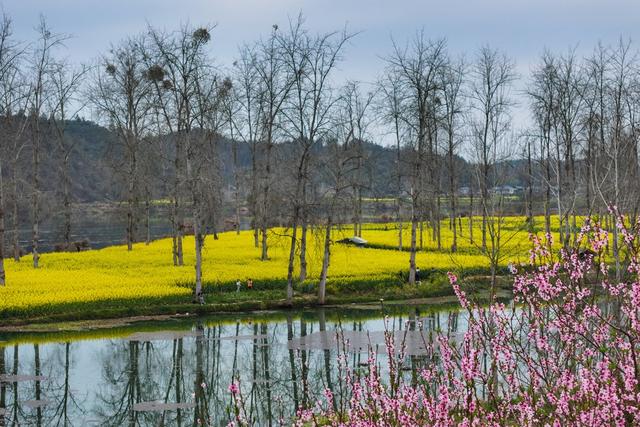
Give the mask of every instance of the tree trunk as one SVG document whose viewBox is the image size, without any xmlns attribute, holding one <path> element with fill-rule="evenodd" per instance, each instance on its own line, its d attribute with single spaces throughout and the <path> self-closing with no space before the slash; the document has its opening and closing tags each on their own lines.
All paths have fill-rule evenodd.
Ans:
<svg viewBox="0 0 640 427">
<path fill-rule="evenodd" d="M 71 208 L 71 194 L 70 185 L 71 187 L 69 172 L 69 154 L 65 153 L 63 161 L 63 197 L 64 219 L 63 239 L 66 246 L 70 245 L 71 237 L 71 219 L 72 215 Z"/>
<path fill-rule="evenodd" d="M 151 206 L 149 190 L 147 189 L 146 193 L 145 208 L 145 228 L 146 232 L 145 245 L 149 245 L 151 241 L 151 237 L 150 222 L 151 222 L 150 217 Z"/>
<path fill-rule="evenodd" d="M 295 250 L 297 242 L 297 222 L 294 218 L 294 222 L 292 226 L 292 230 L 291 243 L 288 263 L 287 282 L 287 303 L 292 306 L 293 298 L 293 276 L 295 257 Z"/>
<path fill-rule="evenodd" d="M 360 203 L 361 199 L 360 192 L 359 181 L 354 188 L 354 204 L 353 227 L 353 231 L 354 237 L 358 237 L 360 232 L 360 220 L 361 222 L 360 215 L 361 210 L 360 207 Z M 359 180 L 359 174 L 357 178 Z"/>
<path fill-rule="evenodd" d="M 402 191 L 401 161 L 400 128 L 398 115 L 394 115 L 395 132 L 396 140 L 396 170 L 397 174 L 396 189 L 396 217 L 398 225 L 398 250 L 402 252 L 403 246 L 403 227 L 401 215 Z"/>
<path fill-rule="evenodd" d="M 258 215 L 258 198 L 257 167 L 256 151 L 255 144 L 252 144 L 252 161 L 251 184 L 251 199 L 252 217 L 251 226 L 253 230 L 254 242 L 255 249 L 260 246 L 259 238 Z"/>
<path fill-rule="evenodd" d="M 254 247 L 257 248 L 260 246 L 259 237 L 259 229 L 256 224 L 255 226 L 254 224 L 253 231 L 254 243 Z"/>
<path fill-rule="evenodd" d="M 437 206 L 435 214 L 434 222 L 434 226 L 438 229 L 436 230 L 437 246 L 437 250 L 441 250 L 442 246 L 441 237 L 441 222 L 440 218 L 441 206 L 441 199 L 439 194 L 437 197 Z"/>
<path fill-rule="evenodd" d="M 183 366 L 182 364 L 184 352 L 183 348 L 184 348 L 183 340 L 181 337 L 178 341 L 177 352 L 175 366 L 176 371 L 175 392 L 175 399 L 176 403 L 180 403 L 182 400 L 183 390 L 182 382 L 183 384 Z M 176 419 L 177 421 L 177 425 L 181 425 L 182 413 L 180 410 L 178 410 Z M 137 361 L 135 363 L 136 368 L 135 371 L 137 377 Z M 137 360 L 137 354 L 135 359 Z"/>
<path fill-rule="evenodd" d="M 18 386 L 18 382 L 14 382 L 12 387 L 13 395 L 13 405 L 12 416 L 13 420 L 17 420 L 19 412 L 18 394 L 19 394 Z M 16 343 L 13 348 L 14 349 L 13 354 L 13 359 L 12 374 L 17 376 L 20 364 L 19 363 L 19 347 Z"/>
<path fill-rule="evenodd" d="M 470 189 L 470 195 L 469 216 L 468 224 L 469 228 L 469 237 L 470 245 L 474 245 L 473 234 L 473 190 L 471 186 Z"/>
<path fill-rule="evenodd" d="M 175 213 L 175 204 L 176 203 L 172 202 L 170 217 L 170 221 L 172 226 L 172 257 L 174 266 L 178 266 L 177 247 L 177 219 Z"/>
<path fill-rule="evenodd" d="M 551 232 L 551 211 L 550 207 L 551 201 L 551 191 L 550 184 L 551 180 L 550 161 L 549 159 L 550 153 L 549 137 L 545 137 L 546 142 L 544 146 L 543 145 L 543 150 L 546 149 L 545 168 L 545 199 L 544 203 L 545 217 L 545 232 L 548 236 Z"/>
<path fill-rule="evenodd" d="M 267 418 L 268 426 L 272 427 L 273 420 L 272 405 L 273 405 L 272 398 L 272 392 L 271 375 L 269 359 L 269 347 L 267 343 L 267 339 L 263 337 L 263 341 L 261 344 L 262 362 L 264 374 L 265 390 L 266 388 Z M 262 322 L 260 331 L 261 335 L 267 336 L 268 334 L 267 324 Z"/>
<path fill-rule="evenodd" d="M 199 221 L 197 213 L 194 216 L 194 229 L 195 251 L 195 255 L 196 259 L 195 264 L 195 302 L 200 304 L 204 304 L 204 297 L 202 289 L 202 250 L 204 239 L 204 237 L 200 229 Z"/>
<path fill-rule="evenodd" d="M 332 394 L 336 391 L 333 384 L 331 363 L 332 357 L 330 349 L 327 348 L 323 350 L 324 370 L 326 382 L 326 387 Z M 326 323 L 326 314 L 324 309 L 321 309 L 318 314 L 319 318 L 319 331 L 324 334 L 328 333 L 327 332 Z M 338 413 L 337 399 L 332 399 L 332 408 L 334 412 Z"/>
<path fill-rule="evenodd" d="M 450 130 L 449 135 L 449 148 L 448 152 L 449 168 L 449 186 L 450 208 L 450 217 L 452 232 L 453 234 L 452 239 L 451 252 L 455 253 L 457 250 L 457 240 L 456 217 L 457 217 L 456 210 L 455 178 L 453 149 L 454 147 L 453 134 Z"/>
<path fill-rule="evenodd" d="M 130 161 L 128 175 L 127 214 L 127 225 L 126 234 L 127 250 L 130 251 L 133 249 L 134 231 L 134 214 L 136 173 L 136 158 L 135 151 L 131 149 L 130 156 Z"/>
<path fill-rule="evenodd" d="M 231 125 L 230 130 L 230 134 L 232 142 L 234 173 L 234 191 L 235 213 L 235 219 L 236 235 L 240 235 L 240 181 L 239 174 L 238 157 L 238 153 L 237 146 L 238 142 L 234 140 L 233 131 L 233 125 Z"/>
<path fill-rule="evenodd" d="M 402 221 L 400 217 L 400 213 L 397 217 L 398 231 L 398 250 L 401 251 L 403 250 L 403 226 Z M 398 211 L 399 212 L 399 208 Z"/>
<path fill-rule="evenodd" d="M 412 204 L 411 234 L 410 253 L 410 261 L 409 276 L 408 280 L 411 285 L 415 284 L 416 280 L 416 244 L 418 221 L 418 217 L 416 211 L 417 209 L 415 197 L 413 197 Z"/>
<path fill-rule="evenodd" d="M 318 286 L 318 304 L 324 304 L 326 299 L 326 286 L 327 280 L 328 270 L 330 263 L 330 254 L 332 221 L 332 217 L 331 212 L 328 217 L 327 222 L 325 229 L 324 248 L 323 259 L 320 280 Z"/>
<path fill-rule="evenodd" d="M 20 260 L 19 228 L 19 222 L 18 189 L 17 166 L 17 159 L 13 161 L 12 170 L 12 183 L 13 187 L 12 196 L 12 206 L 13 210 L 12 215 L 12 225 L 13 229 L 12 233 L 13 243 L 13 253 L 14 261 L 19 262 Z"/>
<path fill-rule="evenodd" d="M 186 163 L 187 161 L 186 167 L 187 181 L 191 188 L 192 193 L 193 225 L 195 252 L 195 286 L 194 303 L 203 304 L 205 303 L 202 287 L 202 250 L 204 239 L 200 217 L 200 210 L 201 202 L 197 184 L 195 179 L 191 175 L 195 175 L 191 169 L 191 163 L 189 158 L 187 156 Z"/>
<path fill-rule="evenodd" d="M 270 186 L 271 174 L 271 157 L 272 145 L 273 145 L 270 134 L 267 142 L 266 163 L 262 194 L 261 225 L 261 233 L 262 241 L 261 260 L 265 261 L 269 259 L 268 254 L 268 241 L 267 236 L 269 212 L 268 213 L 269 205 Z"/>
<path fill-rule="evenodd" d="M 293 346 L 289 346 L 288 350 L 289 362 L 289 367 L 291 374 L 291 382 L 293 389 L 293 402 L 295 408 L 299 408 L 300 403 L 298 393 L 298 387 L 296 370 L 295 357 Z M 293 321 L 292 316 L 289 311 L 286 316 L 287 328 L 287 340 L 292 341 L 294 337 L 293 328 Z"/>
<path fill-rule="evenodd" d="M 307 258 L 306 260 L 307 251 L 308 219 L 306 213 L 303 213 L 302 220 L 301 231 L 300 254 L 300 265 L 299 282 L 305 282 L 307 275 Z"/>
<path fill-rule="evenodd" d="M 300 350 L 301 370 L 302 396 L 302 408 L 307 408 L 309 404 L 310 397 L 309 396 L 309 384 L 308 379 L 309 369 L 309 365 L 308 361 L 310 357 L 308 350 L 303 349 Z M 300 319 L 300 336 L 303 340 L 307 335 L 307 326 L 306 322 L 302 316 Z"/>
<path fill-rule="evenodd" d="M 5 355 L 5 346 L 0 349 L 0 376 L 7 374 L 6 362 Z M 4 383 L 0 383 L 0 408 L 5 409 L 6 407 L 6 389 L 7 385 L 3 382 Z M 0 422 L 4 422 L 4 415 L 0 415 Z"/>
<path fill-rule="evenodd" d="M 177 235 L 177 250 L 176 248 L 177 256 L 177 265 L 180 266 L 184 265 L 183 252 L 183 227 L 181 219 L 180 218 L 182 217 L 179 217 L 179 223 Z"/>
<path fill-rule="evenodd" d="M 184 222 L 180 213 L 180 199 L 181 181 L 180 176 L 182 164 L 182 145 L 179 137 L 176 137 L 175 147 L 176 151 L 176 156 L 174 162 L 175 171 L 173 203 L 172 211 L 173 223 L 172 238 L 173 260 L 175 266 L 183 266 L 183 256 L 182 239 Z"/>
<path fill-rule="evenodd" d="M 4 261 L 5 255 L 5 222 L 4 205 L 3 190 L 4 192 L 3 184 L 2 165 L 0 159 L 0 286 L 5 286 L 6 282 Z M 1 349 L 3 356 L 4 354 L 4 348 Z"/>
<path fill-rule="evenodd" d="M 42 374 L 41 369 L 40 353 L 38 344 L 34 344 L 34 375 L 39 378 Z M 35 400 L 38 401 L 42 400 L 42 391 L 41 380 L 35 380 Z M 42 407 L 38 404 L 36 411 L 36 424 L 38 427 L 42 425 Z"/>
<path fill-rule="evenodd" d="M 33 220 L 32 227 L 32 248 L 33 268 L 39 268 L 39 253 L 38 249 L 39 237 L 40 213 L 39 197 L 40 185 L 39 174 L 40 152 L 40 132 L 39 115 L 34 118 L 34 133 L 32 153 L 33 155 L 33 170 L 32 209 Z"/>
<path fill-rule="evenodd" d="M 489 112 L 485 111 L 484 134 L 482 144 L 482 162 L 481 169 L 482 167 L 480 190 L 482 214 L 481 235 L 481 248 L 483 253 L 486 253 L 487 247 L 487 241 L 486 237 L 487 231 L 487 218 L 488 214 L 489 192 L 488 190 L 489 180 L 488 133 L 489 129 Z"/>
<path fill-rule="evenodd" d="M 261 260 L 264 261 L 268 260 L 268 245 L 267 232 L 267 228 L 263 221 L 263 223 L 261 229 Z"/>
<path fill-rule="evenodd" d="M 483 253 L 486 253 L 487 247 L 487 222 L 488 216 L 487 197 L 483 190 L 481 194 L 482 215 L 481 230 L 481 249 Z"/>
<path fill-rule="evenodd" d="M 555 175 L 556 180 L 555 184 L 557 189 L 556 199 L 558 222 L 559 220 L 558 232 L 559 230 L 559 239 L 564 248 L 565 246 L 565 236 L 564 221 L 565 215 L 563 212 L 562 198 L 564 193 L 562 187 L 564 183 L 562 181 L 561 170 L 560 147 L 560 143 L 556 141 L 556 177 Z"/>
<path fill-rule="evenodd" d="M 532 168 L 531 145 L 531 141 L 527 139 L 527 199 L 526 203 L 528 230 L 533 233 L 535 227 L 533 209 L 533 173 Z"/>
</svg>

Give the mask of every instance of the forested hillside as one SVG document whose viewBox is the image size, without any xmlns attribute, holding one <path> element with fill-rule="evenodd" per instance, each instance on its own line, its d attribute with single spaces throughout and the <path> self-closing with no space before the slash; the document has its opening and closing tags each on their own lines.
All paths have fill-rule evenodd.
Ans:
<svg viewBox="0 0 640 427">
<path fill-rule="evenodd" d="M 92 121 L 80 118 L 66 122 L 66 139 L 72 145 L 70 171 L 73 201 L 77 203 L 92 202 L 114 202 L 123 201 L 126 190 L 118 178 L 124 166 L 121 159 L 122 154 L 117 143 L 117 135 L 112 131 Z M 396 174 L 396 149 L 373 142 L 363 142 L 367 184 L 366 191 L 367 197 L 378 198 L 390 197 L 394 195 L 393 181 Z M 52 132 L 43 138 L 43 151 L 48 154 L 43 158 L 41 171 L 44 191 L 49 194 L 50 201 L 55 202 L 55 194 L 61 190 L 61 155 L 49 123 L 42 119 L 42 128 Z M 219 167 L 227 187 L 233 184 L 233 151 L 236 144 L 238 165 L 245 170 L 250 170 L 252 158 L 250 143 L 235 141 L 219 134 L 215 139 L 216 149 L 220 159 Z M 19 179 L 19 190 L 24 197 L 30 189 L 30 172 L 31 156 L 28 135 L 25 131 L 22 151 L 17 162 L 17 175 Z M 520 160 L 509 160 L 497 165 L 509 175 L 505 182 L 514 186 L 522 186 L 526 179 L 526 165 Z M 462 188 L 472 185 L 473 164 L 456 155 L 459 174 L 456 178 Z M 284 162 L 295 158 L 294 142 L 284 142 L 277 148 L 280 152 L 279 156 Z M 160 198 L 167 197 L 165 186 L 156 182 L 153 189 L 154 197 Z M 12 162 L 7 162 L 3 169 L 4 179 L 10 182 L 13 178 Z M 157 142 L 153 141 L 148 143 L 148 151 L 157 148 Z M 7 145 L 3 145 L 7 159 L 11 158 Z M 317 150 L 320 157 L 325 147 L 319 144 Z M 446 171 L 443 171 L 443 180 L 447 180 Z M 18 122 L 22 117 L 15 117 L 11 119 Z M 155 173 L 162 173 L 157 168 Z M 170 146 L 168 154 L 172 154 Z"/>
</svg>

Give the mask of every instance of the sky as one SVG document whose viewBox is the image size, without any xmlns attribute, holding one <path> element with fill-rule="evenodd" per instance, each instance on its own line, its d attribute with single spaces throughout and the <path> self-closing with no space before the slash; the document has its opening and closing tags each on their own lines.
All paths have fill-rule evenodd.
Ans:
<svg viewBox="0 0 640 427">
<path fill-rule="evenodd" d="M 186 22 L 196 25 L 211 23 L 217 25 L 212 38 L 212 54 L 221 66 L 231 64 L 237 55 L 239 45 L 251 42 L 269 33 L 272 25 L 286 26 L 289 20 L 302 13 L 310 30 L 320 32 L 340 30 L 346 25 L 349 30 L 358 33 L 345 52 L 345 58 L 336 73 L 336 79 L 374 82 L 384 67 L 384 57 L 391 53 L 392 39 L 402 45 L 422 29 L 428 38 L 446 38 L 451 54 L 463 54 L 470 60 L 480 46 L 487 45 L 502 50 L 515 61 L 521 78 L 514 90 L 515 98 L 524 89 L 530 71 L 545 48 L 560 54 L 574 47 L 580 56 L 587 56 L 598 42 L 614 45 L 620 37 L 637 41 L 640 37 L 640 1 L 634 0 L 355 0 L 40 0 L 0 0 L 1 8 L 13 18 L 15 37 L 26 41 L 35 40 L 35 27 L 41 14 L 45 16 L 53 31 L 71 35 L 66 48 L 58 53 L 74 62 L 92 63 L 113 44 L 126 37 L 144 31 L 148 24 L 167 30 L 175 29 Z M 517 120 L 526 121 L 526 101 L 522 99 L 514 114 Z"/>
</svg>

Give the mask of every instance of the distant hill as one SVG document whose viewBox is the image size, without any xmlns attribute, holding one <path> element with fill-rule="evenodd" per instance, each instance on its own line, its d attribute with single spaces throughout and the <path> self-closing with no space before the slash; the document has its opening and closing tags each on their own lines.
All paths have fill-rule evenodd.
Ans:
<svg viewBox="0 0 640 427">
<path fill-rule="evenodd" d="M 78 201 L 107 201 L 119 198 L 119 191 L 114 187 L 113 172 L 108 160 L 109 151 L 116 137 L 111 131 L 90 121 L 75 120 L 68 122 L 66 131 L 68 136 L 76 141 L 75 149 L 71 158 L 71 179 L 74 197 Z"/>
<path fill-rule="evenodd" d="M 90 121 L 78 120 L 69 120 L 66 127 L 67 140 L 74 143 L 74 148 L 70 158 L 70 165 L 72 192 L 74 199 L 79 202 L 102 201 L 112 199 L 116 193 L 111 178 L 112 172 L 105 160 L 107 152 L 114 138 L 113 132 Z M 42 118 L 40 125 L 42 137 L 40 178 L 45 200 L 54 200 L 61 187 L 60 155 L 51 123 Z M 31 192 L 32 174 L 32 135 L 28 126 L 22 135 L 21 143 L 22 147 L 17 168 L 19 184 L 18 190 L 23 199 Z M 9 194 L 12 189 L 10 178 L 13 174 L 11 170 L 11 160 L 13 156 L 13 135 L 11 126 L 19 126 L 18 122 L 22 122 L 23 117 L 17 117 L 9 126 L 4 118 L 2 122 L 4 132 L 2 136 L 10 139 L 0 138 L 0 152 L 5 180 L 5 193 Z"/>
<path fill-rule="evenodd" d="M 66 134 L 70 141 L 74 141 L 74 148 L 71 158 L 71 176 L 73 197 L 76 202 L 108 202 L 122 200 L 124 193 L 124 186 L 115 176 L 118 169 L 124 167 L 113 160 L 118 158 L 116 136 L 112 131 L 91 121 L 78 119 L 67 121 Z M 363 142 L 363 150 L 367 160 L 363 174 L 367 182 L 367 196 L 378 197 L 393 195 L 395 191 L 396 152 L 394 147 L 386 147 L 370 142 Z M 56 193 L 60 188 L 60 164 L 52 131 L 48 122 L 43 120 L 43 143 L 41 177 L 44 189 L 49 199 L 55 200 Z M 233 181 L 233 141 L 224 137 L 219 137 L 216 142 L 220 158 L 221 174 L 227 186 Z M 501 184 L 523 185 L 524 181 L 523 169 L 525 165 L 522 160 L 515 160 L 500 165 L 500 174 L 506 177 Z M 28 145 L 22 154 L 19 166 L 22 181 L 21 188 L 25 193 L 29 191 L 31 179 L 31 153 Z M 462 158 L 456 157 L 456 169 L 459 173 L 458 182 L 459 187 L 469 186 L 472 181 L 472 166 Z M 247 171 L 251 166 L 251 149 L 247 143 L 237 143 L 239 165 Z M 293 143 L 287 143 L 279 145 L 279 156 L 292 156 Z M 157 183 L 153 191 L 158 198 L 166 195 L 161 183 Z M 448 177 L 441 176 L 443 189 L 448 188 Z M 5 174 L 8 178 L 9 171 L 7 165 L 3 164 Z M 323 149 L 320 145 L 317 150 Z M 439 161 L 445 161 L 442 157 Z"/>
</svg>

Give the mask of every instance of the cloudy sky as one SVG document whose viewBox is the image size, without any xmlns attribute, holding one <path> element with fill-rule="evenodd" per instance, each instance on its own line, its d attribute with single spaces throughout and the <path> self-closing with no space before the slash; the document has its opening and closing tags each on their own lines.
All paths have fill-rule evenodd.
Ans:
<svg viewBox="0 0 640 427">
<path fill-rule="evenodd" d="M 428 37 L 436 38 L 445 37 L 453 53 L 465 53 L 470 59 L 478 47 L 485 44 L 501 49 L 514 59 L 523 78 L 518 87 L 523 87 L 527 74 L 544 48 L 561 53 L 574 46 L 581 55 L 587 55 L 598 41 L 611 45 L 621 37 L 637 40 L 640 34 L 640 1 L 634 0 L 356 0 L 43 0 L 0 0 L 1 7 L 13 18 L 16 36 L 23 40 L 33 40 L 39 15 L 43 14 L 55 32 L 69 33 L 72 37 L 67 43 L 66 55 L 73 61 L 90 62 L 120 39 L 143 31 L 147 24 L 168 29 L 177 28 L 181 22 L 218 24 L 214 34 L 213 53 L 221 65 L 230 64 L 236 55 L 238 45 L 255 40 L 268 32 L 273 24 L 285 25 L 289 19 L 302 12 L 310 29 L 323 32 L 342 28 L 346 24 L 350 30 L 360 32 L 348 48 L 345 61 L 340 65 L 339 78 L 373 82 L 383 65 L 382 58 L 391 50 L 391 37 L 402 43 L 422 28 Z"/>
</svg>

